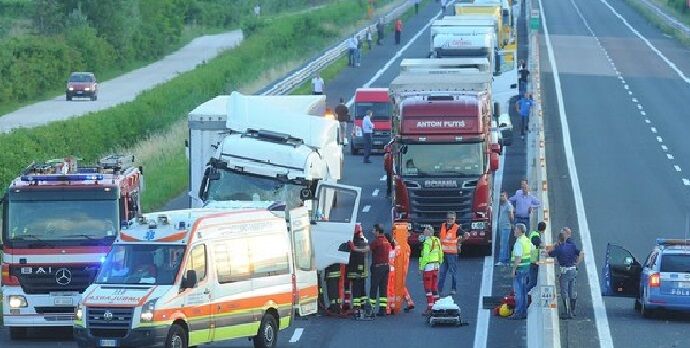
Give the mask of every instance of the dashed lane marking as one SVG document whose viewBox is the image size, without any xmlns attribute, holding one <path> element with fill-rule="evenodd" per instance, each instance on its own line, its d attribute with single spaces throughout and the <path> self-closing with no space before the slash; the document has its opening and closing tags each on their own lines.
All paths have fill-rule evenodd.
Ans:
<svg viewBox="0 0 690 348">
<path fill-rule="evenodd" d="M 674 167 L 677 172 L 681 172 L 682 171 L 680 167 L 678 165 L 674 165 Z"/>
<path fill-rule="evenodd" d="M 375 189 L 372 193 L 373 198 L 374 197 L 377 197 L 379 193 L 379 189 Z"/>
<path fill-rule="evenodd" d="M 385 181 L 386 179 L 386 175 L 383 175 L 380 179 L 380 181 Z"/>
<path fill-rule="evenodd" d="M 665 152 L 666 152 L 668 151 L 668 147 L 665 145 L 661 145 L 662 150 Z"/>
<path fill-rule="evenodd" d="M 651 132 L 656 134 L 657 133 L 657 129 L 655 127 L 651 127 Z"/>
<path fill-rule="evenodd" d="M 289 341 L 289 343 L 293 343 L 298 342 L 302 335 L 304 330 L 303 328 L 296 328 L 292 336 Z"/>
<path fill-rule="evenodd" d="M 661 136 L 657 136 L 656 138 L 659 143 L 662 143 L 663 141 L 662 137 Z"/>
<path fill-rule="evenodd" d="M 682 179 L 682 180 L 685 186 L 690 186 L 690 180 L 689 180 L 685 178 Z"/>
<path fill-rule="evenodd" d="M 667 154 L 667 158 L 670 160 L 673 160 L 674 158 L 674 156 L 670 154 Z"/>
<path fill-rule="evenodd" d="M 371 207 L 370 205 L 365 205 L 362 210 L 363 213 L 366 213 L 370 211 Z"/>
</svg>

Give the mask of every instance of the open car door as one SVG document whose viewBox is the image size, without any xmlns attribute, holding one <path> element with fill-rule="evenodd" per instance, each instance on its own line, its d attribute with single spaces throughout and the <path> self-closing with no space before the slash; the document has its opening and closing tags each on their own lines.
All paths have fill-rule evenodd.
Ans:
<svg viewBox="0 0 690 348">
<path fill-rule="evenodd" d="M 347 264 L 349 260 L 349 252 L 339 251 L 340 245 L 352 239 L 354 233 L 361 192 L 361 188 L 357 187 L 326 183 L 319 183 L 314 201 L 315 205 L 313 212 L 312 236 L 317 270 L 324 270 L 328 265 L 340 263 Z"/>
<path fill-rule="evenodd" d="M 602 278 L 602 296 L 627 297 L 637 298 L 639 294 L 640 279 L 642 268 L 640 264 L 632 255 L 629 251 L 617 245 L 608 244 Z"/>
<path fill-rule="evenodd" d="M 305 207 L 299 207 L 289 211 L 290 237 L 293 247 L 293 259 L 295 279 L 296 302 L 295 304 L 298 314 L 301 316 L 316 314 L 318 308 L 317 304 L 318 294 L 318 278 L 317 274 L 312 240 L 309 210 Z"/>
</svg>

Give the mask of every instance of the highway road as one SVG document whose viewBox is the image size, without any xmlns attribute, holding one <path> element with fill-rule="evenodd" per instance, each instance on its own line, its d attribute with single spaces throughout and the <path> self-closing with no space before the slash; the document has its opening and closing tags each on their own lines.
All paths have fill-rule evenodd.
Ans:
<svg viewBox="0 0 690 348">
<path fill-rule="evenodd" d="M 71 102 L 66 102 L 64 94 L 53 99 L 35 103 L 19 109 L 14 112 L 0 116 L 0 133 L 5 133 L 17 127 L 33 127 L 54 121 L 63 120 L 112 107 L 118 104 L 134 100 L 138 94 L 157 85 L 165 82 L 175 77 L 179 74 L 193 69 L 198 65 L 215 57 L 222 52 L 235 46 L 243 39 L 240 29 L 229 32 L 196 38 L 179 50 L 165 57 L 158 61 L 115 78 L 98 84 L 98 101 L 92 101 L 85 99 L 75 99 Z"/>
<path fill-rule="evenodd" d="M 577 238 L 584 237 L 587 258 L 586 275 L 581 271 L 578 289 L 583 312 L 574 321 L 562 322 L 561 333 L 564 346 L 600 347 L 687 347 L 687 329 L 690 318 L 686 315 L 672 315 L 653 320 L 644 319 L 633 311 L 633 299 L 600 298 L 598 284 L 607 243 L 623 245 L 643 263 L 657 237 L 682 238 L 688 230 L 686 219 L 689 210 L 688 189 L 690 185 L 690 148 L 687 135 L 687 104 L 690 99 L 690 63 L 688 50 L 650 24 L 622 0 L 565 1 L 543 1 L 542 16 L 547 26 L 540 45 L 545 104 L 547 155 L 551 210 L 555 231 L 565 225 L 573 227 Z"/>
<path fill-rule="evenodd" d="M 454 346 L 469 347 L 474 345 L 496 347 L 525 347 L 525 321 L 507 321 L 488 316 L 488 311 L 478 309 L 482 287 L 491 294 L 491 289 L 502 295 L 509 280 L 504 269 L 493 268 L 494 258 L 474 257 L 469 256 L 461 258 L 459 274 L 459 288 L 455 300 L 462 309 L 463 319 L 469 323 L 468 327 L 427 328 L 421 315 L 425 302 L 420 276 L 416 271 L 416 259 L 411 262 L 408 285 L 417 307 L 414 312 L 364 322 L 328 317 L 317 317 L 297 321 L 294 327 L 280 334 L 279 346 L 296 347 L 338 347 L 367 346 L 388 347 Z M 366 84 L 376 87 L 386 87 L 397 74 L 401 58 L 425 58 L 428 48 L 428 22 L 439 13 L 438 4 L 431 2 L 419 14 L 406 22 L 403 34 L 403 46 L 394 46 L 392 35 L 387 36 L 383 46 L 375 46 L 374 50 L 363 58 L 361 68 L 349 68 L 325 86 L 329 105 L 334 106 L 340 97 L 350 99 L 356 88 Z M 367 231 L 367 238 L 372 239 L 370 231 L 374 223 L 383 223 L 390 228 L 390 199 L 385 198 L 385 181 L 381 155 L 372 156 L 372 164 L 363 164 L 361 156 L 352 156 L 347 154 L 345 166 L 345 178 L 342 183 L 362 187 L 362 197 L 359 216 L 359 220 Z M 517 188 L 519 179 L 524 177 L 524 143 L 517 137 L 513 147 L 509 148 L 503 162 L 509 166 L 499 171 L 503 179 L 499 186 L 511 191 Z M 0 337 L 0 345 L 4 347 L 56 347 L 54 340 L 31 340 L 20 342 L 10 342 L 4 330 Z M 74 347 L 66 332 L 36 330 L 31 336 L 55 337 L 62 333 L 58 346 Z M 211 346 L 215 347 L 248 347 L 252 344 L 246 340 L 236 340 Z M 187 202 L 183 197 L 166 208 L 179 208 Z M 491 283 L 494 270 L 498 275 L 496 284 Z M 415 41 L 407 45 L 414 36 Z"/>
</svg>

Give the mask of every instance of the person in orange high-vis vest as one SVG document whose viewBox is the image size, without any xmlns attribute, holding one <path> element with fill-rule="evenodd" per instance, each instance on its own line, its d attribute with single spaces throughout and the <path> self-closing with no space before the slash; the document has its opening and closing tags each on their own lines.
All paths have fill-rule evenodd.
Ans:
<svg viewBox="0 0 690 348">
<path fill-rule="evenodd" d="M 441 242 L 444 258 L 444 262 L 440 264 L 438 290 L 439 294 L 443 294 L 443 288 L 445 284 L 446 277 L 450 272 L 451 282 L 451 288 L 450 295 L 455 295 L 457 290 L 457 270 L 459 261 L 458 256 L 459 246 L 462 240 L 462 230 L 459 225 L 455 223 L 456 217 L 455 212 L 447 212 L 447 221 L 441 225 L 439 237 Z M 469 233 L 465 233 L 465 238 L 469 237 Z"/>
<path fill-rule="evenodd" d="M 396 254 L 395 263 L 395 304 L 398 312 L 401 308 L 406 312 L 413 310 L 415 306 L 407 288 L 406 283 L 410 259 L 410 246 L 408 242 L 409 232 L 409 225 L 406 223 L 395 223 L 393 229 L 393 236 L 395 243 Z M 403 308 L 403 301 L 405 305 Z"/>
<path fill-rule="evenodd" d="M 387 314 L 394 314 L 400 312 L 400 307 L 397 299 L 398 293 L 395 282 L 396 272 L 396 266 L 395 261 L 399 254 L 400 247 L 396 245 L 395 241 L 390 234 L 385 234 L 386 238 L 391 246 L 388 259 L 389 263 L 389 269 L 387 287 L 387 297 L 388 301 Z"/>
</svg>

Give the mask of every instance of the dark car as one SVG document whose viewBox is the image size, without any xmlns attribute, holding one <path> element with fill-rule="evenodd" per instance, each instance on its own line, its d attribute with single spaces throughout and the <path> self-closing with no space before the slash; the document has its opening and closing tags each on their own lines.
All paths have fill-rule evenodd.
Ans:
<svg viewBox="0 0 690 348">
<path fill-rule="evenodd" d="M 93 101 L 97 100 L 97 81 L 95 75 L 90 72 L 73 72 L 68 79 L 66 89 L 66 100 L 71 101 L 73 97 L 89 98 Z"/>
</svg>

